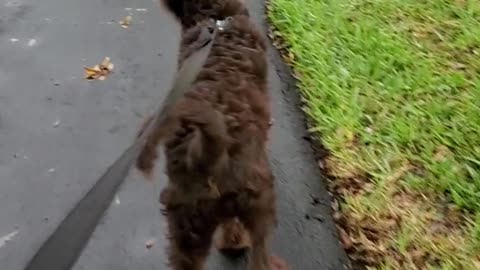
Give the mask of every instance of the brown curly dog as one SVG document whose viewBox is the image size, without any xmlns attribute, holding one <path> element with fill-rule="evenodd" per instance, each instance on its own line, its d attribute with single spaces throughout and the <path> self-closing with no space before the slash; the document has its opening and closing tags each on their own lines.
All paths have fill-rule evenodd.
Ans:
<svg viewBox="0 0 480 270">
<path fill-rule="evenodd" d="M 169 263 L 174 270 L 202 270 L 212 242 L 220 251 L 247 251 L 248 270 L 287 269 L 287 265 L 279 258 L 270 255 L 268 244 L 269 237 L 276 223 L 274 180 L 265 148 L 270 127 L 270 108 L 267 90 L 267 67 L 266 42 L 250 19 L 247 9 L 240 0 L 164 0 L 163 4 L 182 24 L 183 31 L 179 63 L 189 54 L 189 50 L 200 34 L 201 26 L 216 20 L 223 20 L 229 16 L 229 26 L 217 34 L 208 59 L 188 93 L 177 102 L 169 112 L 165 123 L 148 135 L 148 142 L 137 161 L 137 168 L 146 175 L 151 175 L 157 155 L 156 148 L 161 144 L 165 146 L 166 165 L 169 182 L 160 197 L 168 223 L 170 244 Z"/>
</svg>

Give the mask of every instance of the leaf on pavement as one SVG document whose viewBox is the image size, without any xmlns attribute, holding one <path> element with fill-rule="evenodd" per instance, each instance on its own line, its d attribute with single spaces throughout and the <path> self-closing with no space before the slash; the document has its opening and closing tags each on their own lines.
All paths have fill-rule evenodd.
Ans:
<svg viewBox="0 0 480 270">
<path fill-rule="evenodd" d="M 129 15 L 127 16 L 122 20 L 118 23 L 122 26 L 120 27 L 127 29 L 129 26 L 132 19 L 133 18 Z"/>
<path fill-rule="evenodd" d="M 145 242 L 145 244 L 146 248 L 149 249 L 153 247 L 156 241 L 155 239 L 151 239 Z"/>
<path fill-rule="evenodd" d="M 85 74 L 84 78 L 88 80 L 95 80 L 93 79 L 101 80 L 105 80 L 107 76 L 111 73 L 114 67 L 113 63 L 110 62 L 110 58 L 109 57 L 105 57 L 102 63 L 99 66 L 98 64 L 92 67 L 84 67 Z"/>
</svg>

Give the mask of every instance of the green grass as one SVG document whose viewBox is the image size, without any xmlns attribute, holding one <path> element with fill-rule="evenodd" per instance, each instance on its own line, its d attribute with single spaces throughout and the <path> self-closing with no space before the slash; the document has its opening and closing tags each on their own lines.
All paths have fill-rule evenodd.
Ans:
<svg viewBox="0 0 480 270">
<path fill-rule="evenodd" d="M 433 231 L 431 218 L 424 218 L 417 224 L 410 218 L 404 218 L 391 235 L 383 236 L 387 251 L 373 265 L 378 269 L 447 269 L 480 269 L 480 168 L 480 0 L 270 0 L 268 16 L 279 36 L 285 41 L 293 58 L 291 63 L 299 78 L 298 85 L 307 104 L 306 112 L 312 120 L 312 130 L 319 135 L 324 146 L 332 152 L 327 167 L 338 182 L 336 186 L 347 183 L 350 178 L 367 179 L 368 188 L 359 193 L 344 191 L 344 213 L 351 217 L 353 213 L 371 218 L 376 215 L 379 221 L 384 213 L 398 208 L 402 215 L 409 215 L 399 205 L 398 194 L 407 194 L 411 203 L 419 207 L 412 207 L 411 217 L 426 214 L 441 215 L 445 205 L 461 213 L 466 222 L 449 225 L 452 235 L 444 237 Z M 426 250 L 429 258 L 418 264 L 410 253 L 412 248 Z M 430 205 L 430 211 L 420 207 L 420 203 Z M 451 238 L 463 243 L 456 245 Z M 440 250 L 443 242 L 447 250 Z M 403 261 L 399 262 L 398 253 Z"/>
</svg>

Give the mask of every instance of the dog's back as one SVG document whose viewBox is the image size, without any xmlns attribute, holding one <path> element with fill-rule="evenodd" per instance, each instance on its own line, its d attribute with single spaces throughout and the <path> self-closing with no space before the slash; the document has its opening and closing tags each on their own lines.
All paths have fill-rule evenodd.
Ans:
<svg viewBox="0 0 480 270">
<path fill-rule="evenodd" d="M 146 174 L 153 169 L 157 145 L 162 139 L 166 144 L 167 168 L 170 177 L 179 174 L 198 175 L 201 171 L 211 175 L 214 169 L 218 168 L 217 164 L 226 159 L 238 163 L 240 159 L 251 160 L 250 156 L 261 157 L 269 128 L 270 112 L 267 91 L 267 66 L 265 41 L 254 25 L 250 22 L 247 10 L 240 0 L 164 0 L 164 4 L 182 24 L 184 29 L 180 51 L 180 63 L 188 54 L 188 50 L 197 39 L 203 24 L 214 18 L 222 20 L 228 17 L 233 19 L 223 31 L 218 32 L 209 56 L 191 89 L 179 103 L 171 110 L 168 124 L 163 129 L 169 129 L 173 132 L 158 132 L 152 135 L 149 142 L 137 162 L 137 167 Z M 180 139 L 183 151 L 172 146 L 179 144 Z"/>
</svg>

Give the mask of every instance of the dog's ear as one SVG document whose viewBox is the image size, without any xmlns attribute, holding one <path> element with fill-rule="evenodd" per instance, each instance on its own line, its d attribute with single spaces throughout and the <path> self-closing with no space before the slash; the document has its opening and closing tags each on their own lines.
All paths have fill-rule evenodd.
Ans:
<svg viewBox="0 0 480 270">
<path fill-rule="evenodd" d="M 160 0 L 161 4 L 170 12 L 178 19 L 181 20 L 184 16 L 184 0 Z"/>
</svg>

